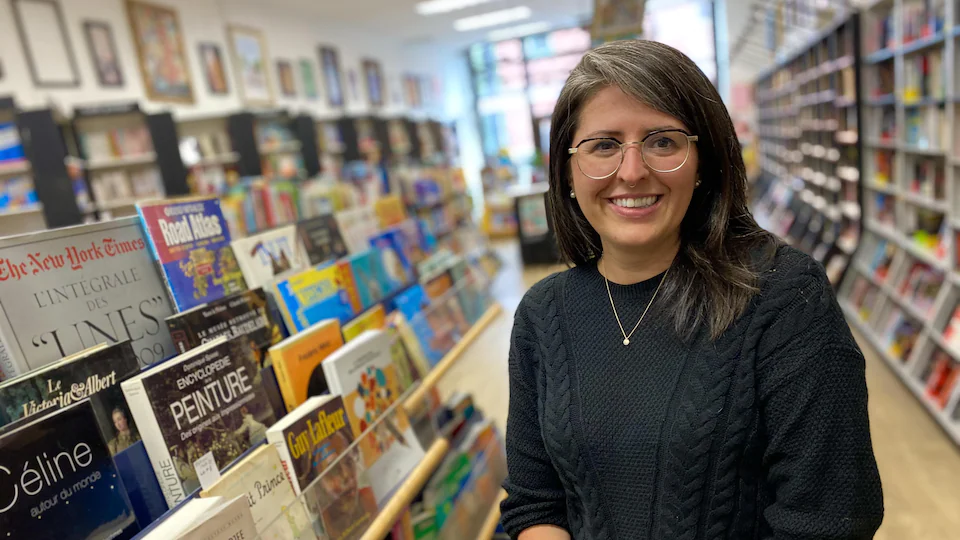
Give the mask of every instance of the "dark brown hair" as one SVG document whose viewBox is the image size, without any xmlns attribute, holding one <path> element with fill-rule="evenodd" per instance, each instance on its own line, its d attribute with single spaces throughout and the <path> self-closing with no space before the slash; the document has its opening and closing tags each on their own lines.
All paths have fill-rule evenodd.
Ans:
<svg viewBox="0 0 960 540">
<path fill-rule="evenodd" d="M 668 306 L 678 334 L 687 337 L 704 324 L 708 324 L 711 338 L 719 337 L 743 312 L 758 289 L 758 266 L 771 258 L 777 243 L 776 238 L 759 227 L 748 210 L 746 173 L 737 136 L 726 108 L 713 85 L 692 60 L 672 47 L 656 42 L 641 40 L 626 40 L 608 43 L 588 52 L 571 73 L 560 94 L 553 114 L 550 141 L 548 205 L 562 258 L 569 264 L 583 265 L 603 253 L 600 237 L 584 216 L 577 202 L 568 196 L 572 186 L 569 149 L 584 104 L 603 88 L 614 86 L 646 105 L 680 120 L 699 138 L 697 145 L 699 160 L 698 173 L 701 184 L 696 190 L 680 227 L 681 247 L 660 293 L 659 305 Z"/>
</svg>

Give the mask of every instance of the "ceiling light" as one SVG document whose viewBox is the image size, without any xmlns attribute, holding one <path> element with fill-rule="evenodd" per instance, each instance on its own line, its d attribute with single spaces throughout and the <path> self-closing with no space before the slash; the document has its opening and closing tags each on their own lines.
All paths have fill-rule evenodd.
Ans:
<svg viewBox="0 0 960 540">
<path fill-rule="evenodd" d="M 483 14 L 464 18 L 454 21 L 454 28 L 458 31 L 465 32 L 518 21 L 529 18 L 532 14 L 531 8 L 524 6 L 520 6 L 513 8 L 490 12 Z"/>
<path fill-rule="evenodd" d="M 446 13 L 489 2 L 494 0 L 427 0 L 416 3 L 415 9 L 418 14 L 425 16 Z"/>
<path fill-rule="evenodd" d="M 488 40 L 493 41 L 499 41 L 516 38 L 523 37 L 548 31 L 552 28 L 551 23 L 544 21 L 539 22 L 527 23 L 509 27 L 493 30 L 488 33 Z"/>
</svg>

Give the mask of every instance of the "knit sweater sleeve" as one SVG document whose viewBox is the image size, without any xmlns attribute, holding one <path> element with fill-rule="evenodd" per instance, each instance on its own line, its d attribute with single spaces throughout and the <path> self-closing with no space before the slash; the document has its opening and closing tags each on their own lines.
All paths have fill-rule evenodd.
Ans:
<svg viewBox="0 0 960 540">
<path fill-rule="evenodd" d="M 758 342 L 757 379 L 761 427 L 765 448 L 762 462 L 772 502 L 761 510 L 768 526 L 767 535 L 777 540 L 822 539 L 851 540 L 872 538 L 884 517 L 881 484 L 872 448 L 868 418 L 864 358 L 851 334 L 822 268 L 810 258 L 804 257 L 791 269 L 780 268 L 782 278 L 762 296 L 771 319 Z"/>
<path fill-rule="evenodd" d="M 538 347 L 536 334 L 531 321 L 540 306 L 537 299 L 543 286 L 552 286 L 547 282 L 541 282 L 526 294 L 516 313 L 509 352 L 509 407 L 506 440 L 508 477 L 504 485 L 508 497 L 501 504 L 501 522 L 509 536 L 515 539 L 523 530 L 536 525 L 552 525 L 568 529 L 564 488 L 544 445 L 538 413 L 537 370 Z"/>
</svg>

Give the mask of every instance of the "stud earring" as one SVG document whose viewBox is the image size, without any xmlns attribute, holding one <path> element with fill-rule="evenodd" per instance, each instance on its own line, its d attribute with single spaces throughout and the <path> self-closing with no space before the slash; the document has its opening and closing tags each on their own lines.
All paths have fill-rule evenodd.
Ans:
<svg viewBox="0 0 960 540">
<path fill-rule="evenodd" d="M 572 199 L 576 199 L 576 197 L 575 193 L 573 189 L 571 189 L 570 192 L 570 198 Z"/>
<path fill-rule="evenodd" d="M 697 179 L 695 183 L 695 188 L 700 186 L 701 184 L 701 180 L 699 179 Z"/>
</svg>

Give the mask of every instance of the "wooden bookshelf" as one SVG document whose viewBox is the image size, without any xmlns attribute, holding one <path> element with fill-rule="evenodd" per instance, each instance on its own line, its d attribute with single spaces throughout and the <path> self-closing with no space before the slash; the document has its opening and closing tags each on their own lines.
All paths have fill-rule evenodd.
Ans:
<svg viewBox="0 0 960 540">
<path fill-rule="evenodd" d="M 960 250 L 957 245 L 960 220 L 960 163 L 953 158 L 960 146 L 957 100 L 960 87 L 955 77 L 960 26 L 956 3 L 928 4 L 911 0 L 892 0 L 873 4 L 862 11 L 864 61 L 862 69 L 863 133 L 869 143 L 864 146 L 862 177 L 864 230 L 860 248 L 838 294 L 848 318 L 951 438 L 960 446 L 960 385 L 939 380 L 934 366 L 943 359 L 958 372 L 953 381 L 960 379 L 960 340 L 948 333 L 960 302 Z"/>
<path fill-rule="evenodd" d="M 500 493 L 491 507 L 489 512 L 477 537 L 477 540 L 490 540 L 496 530 L 500 520 L 500 502 L 508 496 L 505 491 L 501 489 Z"/>
</svg>

